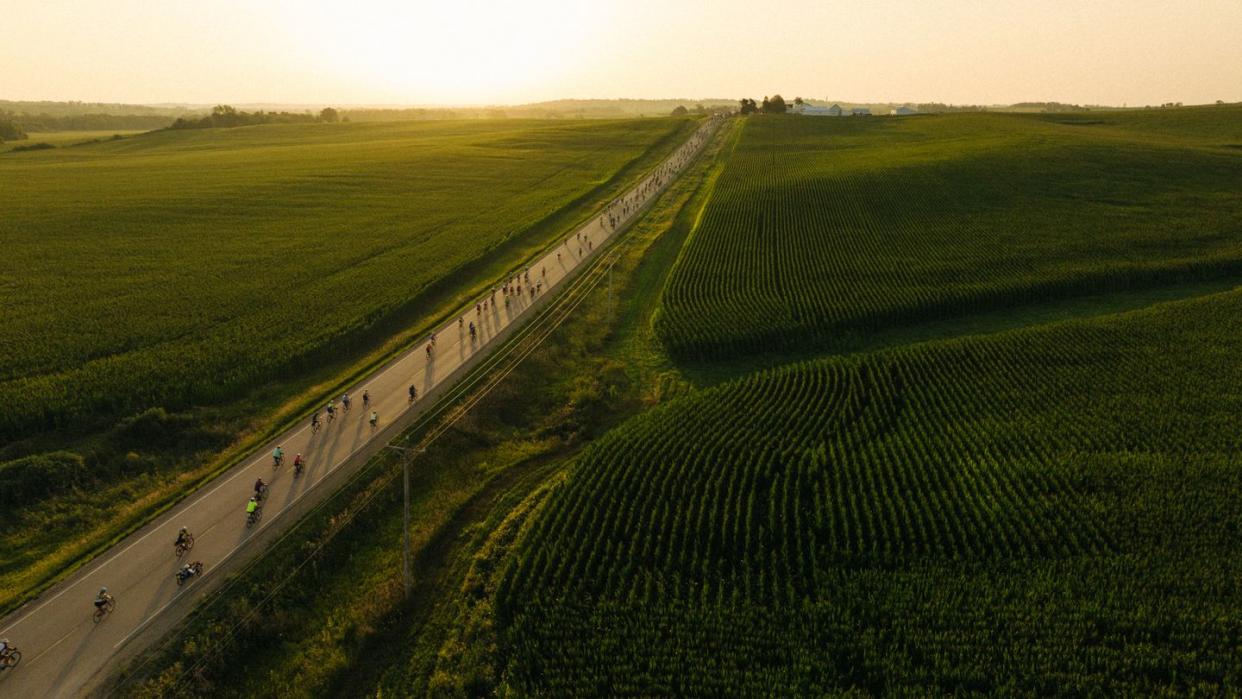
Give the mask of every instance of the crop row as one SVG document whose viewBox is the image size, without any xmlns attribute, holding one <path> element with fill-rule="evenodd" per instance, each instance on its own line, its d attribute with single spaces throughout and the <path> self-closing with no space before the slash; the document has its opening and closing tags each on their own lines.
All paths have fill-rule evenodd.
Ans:
<svg viewBox="0 0 1242 699">
<path fill-rule="evenodd" d="M 757 374 L 673 402 L 623 425 L 587 450 L 527 533 L 497 595 L 514 652 L 573 686 L 579 673 L 602 672 L 616 682 L 668 652 L 682 652 L 674 666 L 693 665 L 728 643 L 729 632 L 695 640 L 695 625 L 659 616 L 659 610 L 690 608 L 694 615 L 723 615 L 764 639 L 740 642 L 754 658 L 785 653 L 779 623 L 746 627 L 748 615 L 803 618 L 794 665 L 776 663 L 795 693 L 844 683 L 869 689 L 886 671 L 919 684 L 936 676 L 966 688 L 1003 690 L 984 681 L 990 666 L 1038 660 L 1026 691 L 1060 693 L 1101 689 L 1114 670 L 1125 675 L 1114 688 L 1233 676 L 1227 661 L 1240 628 L 1236 577 L 1224 590 L 1184 585 L 1178 574 L 1205 581 L 1242 566 L 1233 538 L 1242 521 L 1234 502 L 1242 480 L 1237 424 L 1242 366 L 1242 292 L 1232 292 L 1126 314 L 995 335 L 905 347 L 848 359 L 819 360 Z M 865 659 L 869 633 L 896 666 L 868 668 L 863 660 L 831 661 L 834 643 Z M 988 587 L 1005 620 L 986 627 L 986 604 L 959 617 L 979 586 Z M 870 570 L 895 601 L 869 597 L 870 586 L 846 584 Z M 1138 613 L 1125 605 L 1127 586 L 1161 609 Z M 518 664 L 518 672 L 540 688 L 539 672 Z M 1068 569 L 1094 583 L 1064 581 L 1056 572 Z M 555 650 L 572 658 L 563 664 L 538 657 Z M 908 607 L 917 607 L 920 625 L 902 621 Z M 1026 574 L 1048 575 L 1036 592 Z M 1183 654 L 1201 641 L 1207 649 L 1198 657 Z M 1095 678 L 1081 685 L 1071 677 L 1081 670 Z M 851 680 L 837 664 L 868 676 Z M 1127 643 L 1151 646 L 1127 655 Z M 939 570 L 930 578 L 910 571 Z"/>
<path fill-rule="evenodd" d="M 954 130 L 937 120 L 914 120 L 854 134 L 835 124 L 792 119 L 751 120 L 667 286 L 657 328 L 673 354 L 682 359 L 719 359 L 772 351 L 833 347 L 854 336 L 900 323 L 955 317 L 1072 296 L 1222 276 L 1242 272 L 1242 195 L 1232 183 L 1242 178 L 1242 158 L 1194 149 L 1161 149 L 1097 140 L 1090 131 L 1048 132 L 1045 123 L 957 116 L 970 127 Z"/>
</svg>

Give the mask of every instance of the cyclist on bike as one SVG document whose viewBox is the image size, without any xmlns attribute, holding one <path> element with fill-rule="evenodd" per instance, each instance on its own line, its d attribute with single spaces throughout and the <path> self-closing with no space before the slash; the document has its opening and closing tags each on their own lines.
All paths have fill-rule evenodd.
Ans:
<svg viewBox="0 0 1242 699">
<path fill-rule="evenodd" d="M 469 333 L 472 340 L 476 338 L 476 330 L 475 326 L 473 322 L 469 323 Z"/>
<path fill-rule="evenodd" d="M 319 413 L 317 410 L 313 415 L 311 420 L 311 424 L 312 430 L 317 430 L 320 426 L 320 422 Z"/>
<path fill-rule="evenodd" d="M 348 393 L 344 393 L 342 397 L 342 406 L 344 411 L 347 412 L 350 410 L 351 404 L 351 400 Z"/>
<path fill-rule="evenodd" d="M 414 384 L 410 384 L 408 391 L 409 397 L 409 401 L 412 402 L 417 399 L 417 390 Z"/>
<path fill-rule="evenodd" d="M 249 500 L 246 508 L 246 514 L 252 517 L 257 510 L 259 506 L 258 500 L 253 495 Z"/>
<path fill-rule="evenodd" d="M 0 659 L 6 658 L 9 654 L 12 647 L 12 645 L 7 638 L 0 638 Z"/>
<path fill-rule="evenodd" d="M 370 417 L 369 421 L 371 429 L 373 430 L 377 427 L 378 416 L 376 411 L 372 411 Z"/>
<path fill-rule="evenodd" d="M 97 609 L 103 609 L 109 602 L 113 602 L 114 598 L 109 594 L 106 587 L 101 587 L 99 592 L 94 602 Z"/>
<path fill-rule="evenodd" d="M 283 459 L 283 451 L 282 447 L 278 445 L 274 450 L 272 455 L 273 457 L 274 465 L 279 466 Z"/>
<path fill-rule="evenodd" d="M 174 546 L 179 547 L 187 544 L 190 537 L 190 533 L 187 527 L 181 527 Z"/>
<path fill-rule="evenodd" d="M 264 492 L 266 489 L 267 485 L 260 476 L 256 481 L 254 485 L 255 497 L 256 500 L 261 500 L 264 496 Z"/>
<path fill-rule="evenodd" d="M 180 581 L 184 582 L 198 573 L 198 568 L 194 565 L 189 563 L 185 563 L 177 574 Z"/>
<path fill-rule="evenodd" d="M 335 416 L 336 409 L 334 401 L 330 399 L 326 406 L 326 411 L 329 420 L 333 420 Z"/>
<path fill-rule="evenodd" d="M 369 406 L 369 400 L 370 402 L 369 394 L 369 390 L 364 390 L 363 399 L 364 409 Z"/>
<path fill-rule="evenodd" d="M 305 461 L 303 455 L 299 452 L 295 457 L 293 464 L 295 469 L 300 470 L 305 466 Z"/>
</svg>

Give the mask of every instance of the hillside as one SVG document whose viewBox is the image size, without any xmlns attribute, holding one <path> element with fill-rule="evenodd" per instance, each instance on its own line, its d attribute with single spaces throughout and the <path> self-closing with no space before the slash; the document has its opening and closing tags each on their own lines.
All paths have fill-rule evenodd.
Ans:
<svg viewBox="0 0 1242 699">
<path fill-rule="evenodd" d="M 1242 521 L 1233 502 L 1242 485 L 1235 417 L 1239 408 L 1242 293 L 1233 292 L 1117 316 L 802 364 L 746 377 L 643 415 L 587 449 L 533 520 L 497 583 L 498 682 L 523 694 L 648 693 L 687 695 L 982 692 L 1048 695 L 1190 693 L 1242 682 L 1234 640 L 1242 630 L 1236 537 Z"/>
<path fill-rule="evenodd" d="M 752 118 L 668 287 L 658 327 L 673 353 L 684 360 L 720 360 L 776 351 L 834 351 L 860 335 L 885 328 L 1032 304 L 1036 301 L 1222 277 L 1242 271 L 1242 151 L 1226 146 L 1242 139 L 1242 110 L 1233 107 L 1090 115 L 946 115 L 901 119 Z"/>
</svg>

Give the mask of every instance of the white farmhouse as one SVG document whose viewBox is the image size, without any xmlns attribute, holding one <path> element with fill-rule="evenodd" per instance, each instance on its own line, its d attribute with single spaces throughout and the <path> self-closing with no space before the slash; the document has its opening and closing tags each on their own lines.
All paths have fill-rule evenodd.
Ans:
<svg viewBox="0 0 1242 699">
<path fill-rule="evenodd" d="M 890 111 L 890 115 L 895 116 L 907 116 L 917 114 L 916 110 L 906 106 L 901 106 L 897 108 Z"/>
</svg>

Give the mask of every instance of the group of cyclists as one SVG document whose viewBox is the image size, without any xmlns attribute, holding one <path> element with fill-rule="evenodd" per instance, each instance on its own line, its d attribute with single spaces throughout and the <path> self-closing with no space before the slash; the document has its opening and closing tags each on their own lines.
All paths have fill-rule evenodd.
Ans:
<svg viewBox="0 0 1242 699">
<path fill-rule="evenodd" d="M 705 141 L 707 134 L 701 131 L 685 144 L 674 159 L 664 165 L 634 191 L 610 203 L 600 218 L 600 226 L 606 230 L 615 230 L 629 215 L 637 210 L 640 202 L 661 187 L 675 170 L 687 162 L 691 153 Z M 476 318 L 480 320 L 490 305 L 495 308 L 497 292 L 501 294 L 507 308 L 511 298 L 521 298 L 523 285 L 532 299 L 542 292 L 547 270 L 545 266 L 532 284 L 529 267 L 492 289 L 491 295 L 476 304 Z M 254 491 L 246 506 L 247 526 L 254 524 L 261 514 L 262 503 L 268 494 L 269 485 L 259 476 L 254 485 Z M 98 622 L 114 609 L 116 601 L 106 587 L 100 587 L 94 602 L 95 610 L 94 620 Z M 0 670 L 16 666 L 22 656 L 8 639 L 0 639 Z M 194 538 L 187 527 L 181 527 L 174 543 L 175 554 L 180 558 L 193 547 Z M 179 585 L 196 576 L 202 575 L 202 561 L 186 562 L 175 573 Z M 478 331 L 474 320 L 465 325 L 465 318 L 458 318 L 459 331 L 467 328 L 472 342 L 476 340 Z M 583 254 L 582 246 L 585 241 L 588 251 L 594 248 L 591 239 L 580 232 L 576 234 L 579 257 Z M 272 453 L 273 468 L 282 466 L 284 456 L 283 447 L 277 444 Z M 338 410 L 336 403 L 330 399 L 324 408 L 328 422 L 335 421 Z M 347 391 L 340 397 L 340 411 L 347 414 L 352 406 L 352 398 Z M 298 452 L 293 461 L 295 478 L 305 467 L 305 458 Z M 317 433 L 323 425 L 317 410 L 311 418 L 312 433 Z M 432 357 L 436 344 L 436 334 L 431 332 L 426 348 L 428 358 Z M 408 386 L 409 403 L 417 401 L 418 391 L 414 383 Z M 377 428 L 378 414 L 372 409 L 368 417 L 372 432 Z M 364 389 L 362 397 L 364 411 L 370 408 L 370 392 Z M 574 238 L 565 239 L 566 248 Z M 557 251 L 557 261 L 561 261 L 561 252 Z"/>
</svg>

